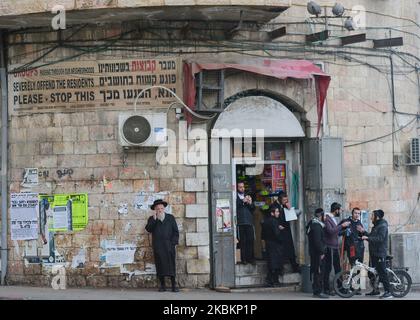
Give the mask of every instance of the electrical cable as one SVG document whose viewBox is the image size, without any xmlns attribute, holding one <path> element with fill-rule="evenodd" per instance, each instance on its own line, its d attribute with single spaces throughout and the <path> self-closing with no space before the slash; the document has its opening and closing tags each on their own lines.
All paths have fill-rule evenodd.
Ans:
<svg viewBox="0 0 420 320">
<path fill-rule="evenodd" d="M 388 134 L 375 138 L 368 140 L 356 143 L 355 144 L 345 145 L 344 148 L 356 146 L 379 140 L 386 137 L 393 135 L 398 132 L 407 127 L 411 124 L 414 123 L 415 120 L 417 120 L 417 116 L 405 125 L 397 130 Z"/>
</svg>

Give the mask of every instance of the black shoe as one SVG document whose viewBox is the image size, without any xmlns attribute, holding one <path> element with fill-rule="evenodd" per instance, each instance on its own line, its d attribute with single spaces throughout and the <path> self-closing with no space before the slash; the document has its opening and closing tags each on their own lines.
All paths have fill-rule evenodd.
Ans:
<svg viewBox="0 0 420 320">
<path fill-rule="evenodd" d="M 293 265 L 293 272 L 296 273 L 301 273 L 301 269 L 299 265 L 295 265 L 294 267 Z"/>
<path fill-rule="evenodd" d="M 314 292 L 313 296 L 314 298 L 329 299 L 329 296 L 323 293 L 315 294 Z"/>
<path fill-rule="evenodd" d="M 355 295 L 361 295 L 361 294 L 360 290 L 356 290 L 358 291 L 355 291 Z"/>
<path fill-rule="evenodd" d="M 331 296 L 335 296 L 335 292 L 332 290 L 328 291 L 325 291 L 324 294 Z"/>
<path fill-rule="evenodd" d="M 165 292 L 166 290 L 166 288 L 161 286 L 158 291 L 161 292 Z"/>
<path fill-rule="evenodd" d="M 172 287 L 172 292 L 179 292 L 180 291 L 179 288 L 175 287 Z"/>
<path fill-rule="evenodd" d="M 388 291 L 387 292 L 383 292 L 385 293 L 378 298 L 382 299 L 391 299 L 393 298 L 392 294 Z"/>
<path fill-rule="evenodd" d="M 281 285 L 281 283 L 279 282 L 275 282 L 274 285 L 274 287 L 280 287 Z"/>
<path fill-rule="evenodd" d="M 367 296 L 375 296 L 380 294 L 380 292 L 376 290 L 374 290 L 369 293 L 364 294 Z"/>
</svg>

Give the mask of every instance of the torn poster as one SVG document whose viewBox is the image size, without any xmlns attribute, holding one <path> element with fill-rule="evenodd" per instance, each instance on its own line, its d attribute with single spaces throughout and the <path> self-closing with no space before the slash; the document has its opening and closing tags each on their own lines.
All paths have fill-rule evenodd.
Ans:
<svg viewBox="0 0 420 320">
<path fill-rule="evenodd" d="M 83 268 L 86 262 L 86 257 L 85 259 L 86 252 L 85 248 L 81 248 L 83 249 L 80 249 L 77 255 L 73 257 L 71 268 Z"/>
<path fill-rule="evenodd" d="M 134 257 L 136 249 L 136 245 L 127 243 L 121 244 L 113 244 L 108 242 L 105 249 L 106 250 L 105 255 L 105 261 L 107 265 L 118 265 L 132 263 L 134 262 Z"/>
<path fill-rule="evenodd" d="M 38 185 L 38 168 L 25 168 L 23 180 L 21 184 L 21 186 L 25 187 L 29 187 Z"/>
<path fill-rule="evenodd" d="M 156 199 L 163 199 L 170 194 L 169 193 L 168 191 L 159 192 L 157 193 L 140 191 L 136 196 L 134 205 L 135 209 L 144 210 L 151 210 L 150 207 Z M 169 205 L 165 208 L 165 213 L 172 214 L 171 206 Z"/>
<path fill-rule="evenodd" d="M 38 193 L 12 193 L 11 195 L 10 216 L 11 214 L 11 240 L 29 240 L 38 238 Z"/>
</svg>

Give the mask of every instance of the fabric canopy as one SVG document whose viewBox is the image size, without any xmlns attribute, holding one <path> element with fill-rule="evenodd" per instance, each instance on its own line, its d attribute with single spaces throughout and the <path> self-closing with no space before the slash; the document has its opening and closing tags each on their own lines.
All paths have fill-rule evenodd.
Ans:
<svg viewBox="0 0 420 320">
<path fill-rule="evenodd" d="M 303 60 L 281 60 L 259 59 L 242 63 L 194 62 L 185 62 L 183 66 L 184 80 L 184 101 L 189 108 L 194 109 L 195 105 L 196 88 L 195 83 L 195 75 L 204 70 L 211 70 L 234 69 L 263 75 L 279 79 L 285 79 L 289 78 L 298 79 L 314 79 L 315 83 L 317 103 L 317 112 L 318 118 L 317 137 L 319 134 L 323 112 L 323 108 L 327 93 L 328 88 L 331 78 L 318 67 L 309 61 Z M 191 122 L 191 116 L 189 113 L 187 119 Z"/>
</svg>

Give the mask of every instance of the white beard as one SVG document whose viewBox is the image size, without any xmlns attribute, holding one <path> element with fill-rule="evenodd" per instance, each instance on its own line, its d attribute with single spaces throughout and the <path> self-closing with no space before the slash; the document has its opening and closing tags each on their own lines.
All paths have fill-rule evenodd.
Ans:
<svg viewBox="0 0 420 320">
<path fill-rule="evenodd" d="M 158 213 L 157 215 L 157 219 L 161 221 L 162 223 L 165 218 L 165 212 L 164 212 L 161 214 Z"/>
</svg>

